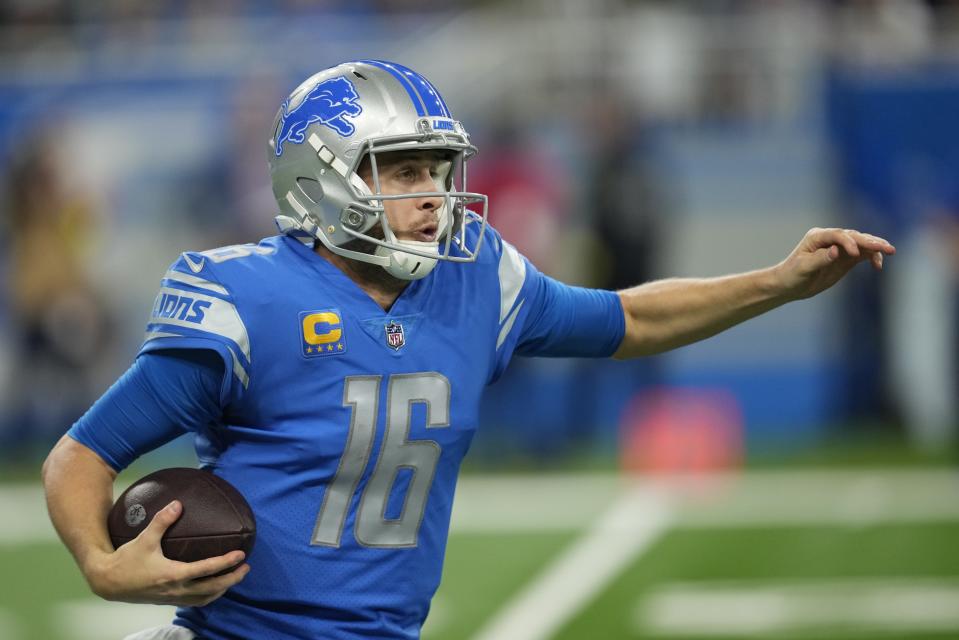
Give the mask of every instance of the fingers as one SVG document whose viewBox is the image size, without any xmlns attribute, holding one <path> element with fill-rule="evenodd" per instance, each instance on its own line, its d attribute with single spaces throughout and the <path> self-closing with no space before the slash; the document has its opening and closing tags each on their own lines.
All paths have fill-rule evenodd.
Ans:
<svg viewBox="0 0 959 640">
<path fill-rule="evenodd" d="M 250 568 L 248 564 L 243 564 L 229 573 L 219 576 L 205 578 L 188 582 L 183 586 L 182 595 L 177 599 L 181 602 L 187 602 L 196 606 L 202 606 L 220 597 L 228 590 L 243 580 L 249 572 Z"/>
<path fill-rule="evenodd" d="M 179 575 L 180 579 L 187 580 L 194 580 L 210 576 L 228 569 L 237 565 L 244 560 L 245 556 L 244 551 L 234 551 L 224 555 L 213 557 L 189 563 L 181 563 Z"/>
<path fill-rule="evenodd" d="M 145 541 L 159 547 L 162 536 L 166 531 L 179 517 L 182 511 L 182 506 L 179 501 L 175 500 L 156 513 L 147 527 L 140 533 L 140 537 Z"/>
<path fill-rule="evenodd" d="M 242 581 L 249 572 L 250 568 L 248 564 L 242 564 L 229 573 L 219 576 L 210 577 L 195 581 L 191 584 L 196 587 L 201 589 L 205 593 L 213 593 L 225 591 Z"/>
<path fill-rule="evenodd" d="M 883 267 L 884 255 L 891 255 L 895 253 L 895 247 L 887 241 L 874 235 L 865 233 L 850 229 L 847 229 L 842 232 L 849 236 L 855 240 L 860 250 L 861 255 L 860 259 L 868 259 L 876 271 L 881 271 Z"/>
<path fill-rule="evenodd" d="M 815 268 L 822 268 L 839 258 L 840 252 L 839 248 L 835 245 L 831 245 L 819 249 L 815 251 L 814 255 L 818 262 Z"/>
<path fill-rule="evenodd" d="M 890 243 L 884 239 L 874 235 L 865 233 L 851 229 L 847 229 L 843 232 L 855 240 L 860 248 L 867 251 L 878 252 L 882 254 L 891 255 L 895 253 L 895 247 Z"/>
<path fill-rule="evenodd" d="M 894 246 L 883 238 L 851 229 L 838 229 L 834 228 L 822 229 L 811 229 L 807 236 L 812 245 L 812 251 L 832 246 L 841 247 L 845 254 L 853 258 L 862 259 L 868 258 L 877 269 L 882 269 L 882 255 L 893 255 L 896 251 Z M 829 254 L 832 259 L 839 257 Z M 877 259 L 875 255 L 881 256 Z"/>
<path fill-rule="evenodd" d="M 812 242 L 814 251 L 834 245 L 841 247 L 847 255 L 858 258 L 860 255 L 859 247 L 856 241 L 851 235 L 840 229 L 812 229 L 809 234 L 809 238 Z"/>
</svg>

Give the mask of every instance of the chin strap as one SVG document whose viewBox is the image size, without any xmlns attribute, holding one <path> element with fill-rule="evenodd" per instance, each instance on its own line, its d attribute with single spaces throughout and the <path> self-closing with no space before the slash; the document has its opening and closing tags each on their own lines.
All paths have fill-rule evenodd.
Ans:
<svg viewBox="0 0 959 640">
<path fill-rule="evenodd" d="M 404 280 L 418 280 L 429 274 L 435 267 L 437 263 L 437 258 L 419 256 L 399 250 L 378 246 L 375 255 L 388 258 L 388 264 L 383 267 L 391 276 Z M 397 240 L 396 244 L 408 246 L 414 249 L 439 255 L 438 243 L 434 242 L 406 241 Z"/>
<path fill-rule="evenodd" d="M 387 259 L 387 264 L 380 265 L 393 277 L 404 280 L 418 280 L 429 274 L 436 266 L 438 259 L 411 254 L 401 250 L 378 246 L 374 254 L 379 257 Z M 275 217 L 276 226 L 280 232 L 295 238 L 312 247 L 315 236 L 304 230 L 301 222 L 289 216 L 280 215 Z M 427 242 L 393 239 L 397 245 L 408 246 L 416 250 L 439 255 L 438 242 Z"/>
</svg>

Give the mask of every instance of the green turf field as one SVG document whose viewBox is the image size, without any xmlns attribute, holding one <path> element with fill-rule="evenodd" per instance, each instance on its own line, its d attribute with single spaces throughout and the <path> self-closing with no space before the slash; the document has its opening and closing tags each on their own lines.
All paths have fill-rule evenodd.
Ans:
<svg viewBox="0 0 959 640">
<path fill-rule="evenodd" d="M 959 475 L 945 469 L 857 470 L 764 471 L 697 482 L 633 484 L 610 474 L 467 477 L 461 483 L 442 584 L 423 635 L 431 639 L 577 639 L 658 638 L 680 640 L 756 638 L 859 640 L 864 638 L 903 639 L 959 638 Z M 45 523 L 38 488 L 27 484 L 15 489 L 0 487 L 5 523 L 0 525 L 0 634 L 4 640 L 75 640 L 119 638 L 125 632 L 163 621 L 170 614 L 167 608 L 102 603 L 92 596 Z"/>
</svg>

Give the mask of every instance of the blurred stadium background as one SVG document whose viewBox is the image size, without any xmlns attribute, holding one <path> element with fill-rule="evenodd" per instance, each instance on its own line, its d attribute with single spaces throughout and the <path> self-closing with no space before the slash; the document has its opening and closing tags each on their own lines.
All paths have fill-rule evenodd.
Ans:
<svg viewBox="0 0 959 640">
<path fill-rule="evenodd" d="M 959 2 L 927 0 L 793 1 L 301 0 L 128 3 L 118 0 L 0 0 L 0 536 L 0 639 L 101 640 L 169 619 L 168 609 L 97 602 L 48 524 L 38 483 L 39 465 L 52 443 L 131 362 L 161 275 L 179 252 L 252 241 L 271 233 L 274 207 L 265 164 L 267 130 L 281 99 L 309 73 L 343 60 L 365 57 L 393 58 L 431 77 L 481 150 L 470 171 L 474 189 L 490 194 L 491 222 L 543 270 L 570 283 L 617 288 L 660 277 L 722 274 L 777 263 L 811 226 L 859 227 L 887 237 L 900 249 L 880 276 L 862 266 L 839 286 L 811 301 L 794 303 L 698 345 L 637 362 L 519 361 L 490 392 L 460 487 L 444 580 L 423 635 L 428 638 L 958 638 L 959 629 L 959 477 L 955 473 L 959 395 Z M 193 464 L 189 442 L 175 442 L 120 475 L 121 484 L 162 465 Z"/>
</svg>

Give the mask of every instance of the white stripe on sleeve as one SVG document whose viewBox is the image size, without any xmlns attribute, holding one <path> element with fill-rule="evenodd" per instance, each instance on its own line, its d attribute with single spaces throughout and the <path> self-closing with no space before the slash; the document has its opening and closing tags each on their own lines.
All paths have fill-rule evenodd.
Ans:
<svg viewBox="0 0 959 640">
<path fill-rule="evenodd" d="M 227 291 L 223 286 L 204 279 L 177 271 L 170 270 L 164 275 L 164 279 L 189 285 L 223 295 L 228 295 Z"/>
<path fill-rule="evenodd" d="M 234 305 L 219 298 L 162 286 L 150 322 L 156 324 L 178 326 L 207 332 L 225 337 L 237 344 L 247 361 L 251 361 L 250 346 L 247 330 Z"/>
<path fill-rule="evenodd" d="M 500 260 L 498 270 L 501 298 L 499 321 L 503 323 L 516 300 L 524 283 L 526 274 L 525 263 L 523 259 L 515 248 L 503 240 L 502 245 L 503 250 Z"/>
</svg>

